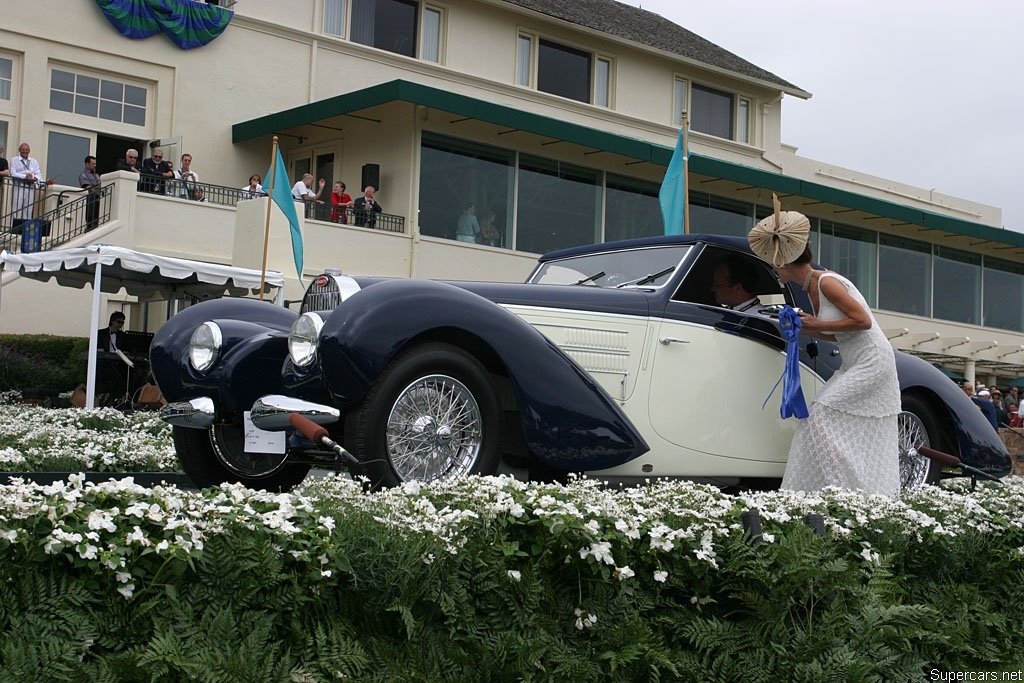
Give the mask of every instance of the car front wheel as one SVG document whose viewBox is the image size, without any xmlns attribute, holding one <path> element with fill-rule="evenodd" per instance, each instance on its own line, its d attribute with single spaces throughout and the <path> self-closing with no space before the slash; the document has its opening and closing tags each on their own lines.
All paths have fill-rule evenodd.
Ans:
<svg viewBox="0 0 1024 683">
<path fill-rule="evenodd" d="M 245 449 L 244 432 L 242 426 L 216 425 L 207 430 L 174 426 L 172 432 L 175 449 L 182 468 L 199 489 L 231 482 L 238 482 L 250 488 L 277 491 L 289 490 L 300 483 L 308 473 L 310 465 L 289 463 L 285 454 L 248 453 Z"/>
<path fill-rule="evenodd" d="M 486 370 L 473 356 L 456 346 L 442 343 L 427 343 L 404 351 L 393 360 L 366 397 L 350 424 L 355 439 L 350 443 L 362 464 L 352 469 L 353 476 L 366 476 L 374 487 L 397 485 L 407 481 L 451 480 L 468 474 L 495 474 L 500 462 L 500 416 L 498 400 Z"/>
<path fill-rule="evenodd" d="M 918 449 L 923 446 L 950 453 L 942 432 L 939 421 L 932 409 L 918 397 L 908 394 L 902 398 L 902 412 L 898 415 L 899 435 L 899 461 L 901 490 L 908 490 L 932 483 L 939 479 L 941 472 L 940 464 L 918 453 Z"/>
</svg>

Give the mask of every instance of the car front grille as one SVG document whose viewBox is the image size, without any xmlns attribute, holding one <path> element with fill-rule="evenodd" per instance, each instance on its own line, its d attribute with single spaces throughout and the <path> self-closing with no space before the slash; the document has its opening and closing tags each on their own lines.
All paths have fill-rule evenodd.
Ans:
<svg viewBox="0 0 1024 683">
<path fill-rule="evenodd" d="M 322 275 L 315 278 L 312 283 L 307 289 L 303 299 L 300 314 L 315 311 L 332 311 L 340 305 L 343 300 L 341 290 L 334 278 L 326 275 Z"/>
</svg>

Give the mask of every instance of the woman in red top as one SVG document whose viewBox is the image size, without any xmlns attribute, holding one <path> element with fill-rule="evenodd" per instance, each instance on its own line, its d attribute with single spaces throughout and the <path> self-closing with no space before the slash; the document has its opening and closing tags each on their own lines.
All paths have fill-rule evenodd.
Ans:
<svg viewBox="0 0 1024 683">
<path fill-rule="evenodd" d="M 338 181 L 334 183 L 333 190 L 331 194 L 331 202 L 332 206 L 331 221 L 336 222 L 347 223 L 347 210 L 353 207 L 354 203 L 351 197 L 345 191 L 346 187 L 343 182 Z"/>
</svg>

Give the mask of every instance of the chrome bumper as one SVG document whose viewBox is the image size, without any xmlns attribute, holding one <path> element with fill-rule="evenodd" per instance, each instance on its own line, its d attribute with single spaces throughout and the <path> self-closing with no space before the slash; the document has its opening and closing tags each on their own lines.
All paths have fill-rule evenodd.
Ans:
<svg viewBox="0 0 1024 683">
<path fill-rule="evenodd" d="M 282 395 L 268 395 L 256 400 L 252 407 L 250 416 L 254 425 L 260 429 L 268 431 L 281 431 L 293 428 L 288 420 L 291 413 L 297 413 L 307 418 L 318 425 L 326 425 L 336 423 L 340 418 L 340 411 L 332 406 L 318 404 Z"/>
<path fill-rule="evenodd" d="M 214 401 L 207 397 L 200 397 L 187 401 L 170 403 L 162 407 L 159 412 L 159 417 L 172 425 L 198 429 L 208 429 L 215 421 L 215 408 Z"/>
</svg>

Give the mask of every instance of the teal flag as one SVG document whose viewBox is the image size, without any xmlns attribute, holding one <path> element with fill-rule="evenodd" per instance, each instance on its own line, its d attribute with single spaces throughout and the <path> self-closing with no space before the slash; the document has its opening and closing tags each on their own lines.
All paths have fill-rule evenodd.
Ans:
<svg viewBox="0 0 1024 683">
<path fill-rule="evenodd" d="M 289 223 L 293 255 L 300 285 L 302 281 L 303 255 L 303 244 L 299 221 L 288 180 L 287 170 L 279 149 L 277 148 L 274 163 L 263 177 L 269 180 L 270 184 L 267 191 L 271 199 L 283 212 Z"/>
<path fill-rule="evenodd" d="M 663 219 L 665 235 L 678 235 L 683 233 L 687 189 L 684 165 L 686 154 L 684 147 L 684 130 L 680 128 L 677 144 L 666 171 L 659 193 L 659 201 Z"/>
</svg>

